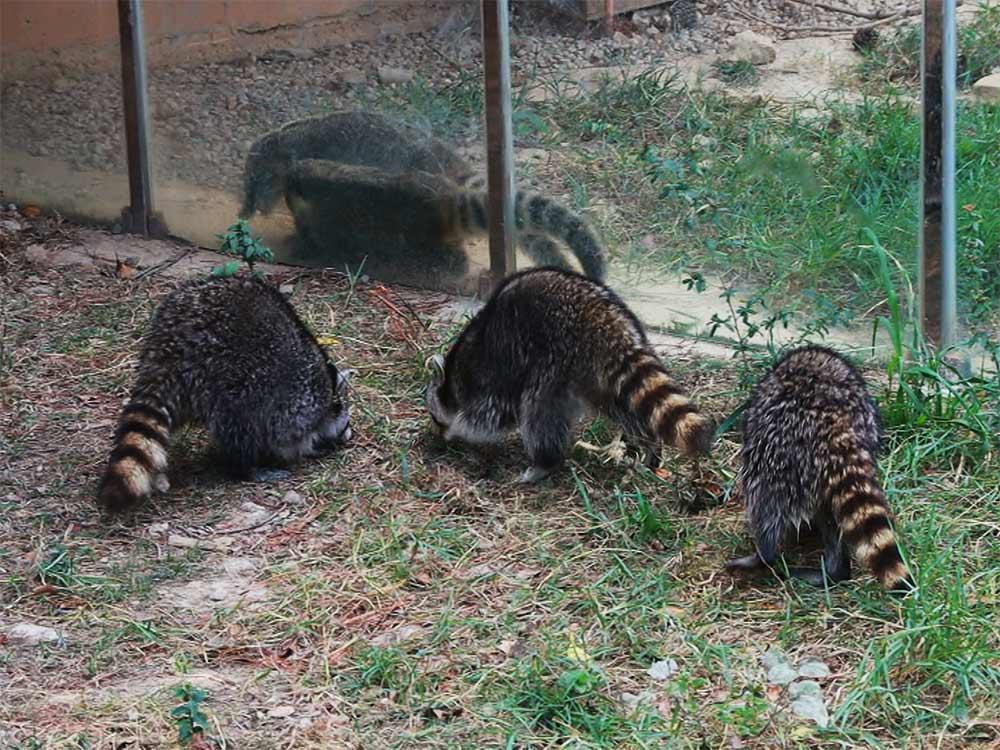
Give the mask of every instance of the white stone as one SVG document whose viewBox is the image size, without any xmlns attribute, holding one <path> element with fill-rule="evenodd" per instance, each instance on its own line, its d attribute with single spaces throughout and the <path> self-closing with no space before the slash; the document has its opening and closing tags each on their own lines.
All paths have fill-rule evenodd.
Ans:
<svg viewBox="0 0 1000 750">
<path fill-rule="evenodd" d="M 365 83 L 367 79 L 367 76 L 364 71 L 358 68 L 347 68 L 340 73 L 340 77 L 343 82 L 350 85 L 359 85 Z"/>
<path fill-rule="evenodd" d="M 412 70 L 387 66 L 380 66 L 377 71 L 379 81 L 384 84 L 393 84 L 409 82 L 413 80 L 414 76 Z"/>
<path fill-rule="evenodd" d="M 776 49 L 771 39 L 750 30 L 745 30 L 735 34 L 730 43 L 730 50 L 727 57 L 733 60 L 746 60 L 755 65 L 763 65 L 773 62 L 776 57 Z"/>
<path fill-rule="evenodd" d="M 646 673 L 653 679 L 659 681 L 664 681 L 669 679 L 675 675 L 679 669 L 677 662 L 673 659 L 668 659 L 653 663 Z"/>
<path fill-rule="evenodd" d="M 974 93 L 980 100 L 991 102 L 1000 102 L 1000 72 L 996 72 L 984 77 L 975 82 L 972 87 Z"/>
<path fill-rule="evenodd" d="M 11 644 L 29 646 L 33 646 L 45 643 L 63 643 L 64 639 L 54 628 L 21 622 L 10 626 L 7 630 L 7 638 Z"/>
</svg>

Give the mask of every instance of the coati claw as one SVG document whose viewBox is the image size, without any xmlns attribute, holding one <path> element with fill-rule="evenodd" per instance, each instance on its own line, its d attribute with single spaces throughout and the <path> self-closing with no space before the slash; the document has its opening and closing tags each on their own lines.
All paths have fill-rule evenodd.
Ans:
<svg viewBox="0 0 1000 750">
<path fill-rule="evenodd" d="M 548 476 L 551 472 L 551 469 L 546 469 L 536 466 L 532 466 L 525 470 L 521 475 L 518 481 L 523 484 L 531 484 L 536 483 Z"/>
<path fill-rule="evenodd" d="M 433 371 L 436 376 L 443 377 L 445 369 L 445 360 L 444 356 L 438 353 L 431 356 L 426 359 L 424 365 L 425 369 Z"/>
</svg>

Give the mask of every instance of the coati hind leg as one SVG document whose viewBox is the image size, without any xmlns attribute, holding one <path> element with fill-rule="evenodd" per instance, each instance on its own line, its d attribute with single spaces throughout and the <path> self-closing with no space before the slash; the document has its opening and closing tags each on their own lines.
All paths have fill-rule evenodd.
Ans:
<svg viewBox="0 0 1000 750">
<path fill-rule="evenodd" d="M 824 586 L 826 582 L 824 578 L 833 584 L 851 578 L 851 560 L 849 551 L 831 514 L 827 511 L 819 514 L 815 522 L 821 533 L 824 546 L 823 567 L 819 568 L 801 566 L 789 567 L 789 574 L 793 577 L 803 580 L 815 586 Z"/>
<path fill-rule="evenodd" d="M 525 450 L 533 464 L 523 472 L 520 479 L 521 483 L 534 483 L 544 478 L 561 465 L 568 452 L 573 425 L 581 411 L 580 405 L 564 393 L 533 393 L 531 398 L 525 398 L 521 409 L 520 434 Z"/>
<path fill-rule="evenodd" d="M 783 531 L 779 526 L 772 524 L 755 524 L 751 520 L 751 524 L 757 527 L 753 529 L 755 540 L 756 551 L 749 555 L 729 560 L 726 565 L 726 569 L 752 571 L 764 568 L 773 569 L 778 556 L 779 547 Z"/>
</svg>

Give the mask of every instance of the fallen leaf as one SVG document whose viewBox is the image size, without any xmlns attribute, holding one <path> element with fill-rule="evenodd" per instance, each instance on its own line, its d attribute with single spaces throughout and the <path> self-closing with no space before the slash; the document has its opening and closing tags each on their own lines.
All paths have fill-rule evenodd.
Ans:
<svg viewBox="0 0 1000 750">
<path fill-rule="evenodd" d="M 115 276 L 119 279 L 128 279 L 133 278 L 136 274 L 138 269 L 127 262 L 120 259 L 116 259 L 116 263 Z"/>
<path fill-rule="evenodd" d="M 21 206 L 20 211 L 23 216 L 30 218 L 36 218 L 40 216 L 42 212 L 39 206 L 31 204 Z"/>
<path fill-rule="evenodd" d="M 335 346 L 339 345 L 339 341 L 333 337 L 317 337 L 316 342 L 321 346 Z"/>
<path fill-rule="evenodd" d="M 579 642 L 576 635 L 575 631 L 570 630 L 568 634 L 569 638 L 569 644 L 566 651 L 567 658 L 582 664 L 589 664 L 592 660 L 591 656 Z"/>
<path fill-rule="evenodd" d="M 654 468 L 654 474 L 658 477 L 665 480 L 669 479 L 674 475 L 669 470 L 662 468 Z"/>
</svg>

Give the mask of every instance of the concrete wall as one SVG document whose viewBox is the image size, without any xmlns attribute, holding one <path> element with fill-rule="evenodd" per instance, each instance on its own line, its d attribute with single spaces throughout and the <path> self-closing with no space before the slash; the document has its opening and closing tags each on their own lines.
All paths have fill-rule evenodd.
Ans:
<svg viewBox="0 0 1000 750">
<path fill-rule="evenodd" d="M 149 65 L 172 65 L 239 58 L 277 47 L 319 48 L 384 34 L 407 33 L 429 28 L 446 16 L 448 0 L 145 0 L 143 7 Z M 78 68 L 106 70 L 119 67 L 117 0 L 0 0 L 0 50 L 4 78 L 59 76 Z"/>
</svg>

